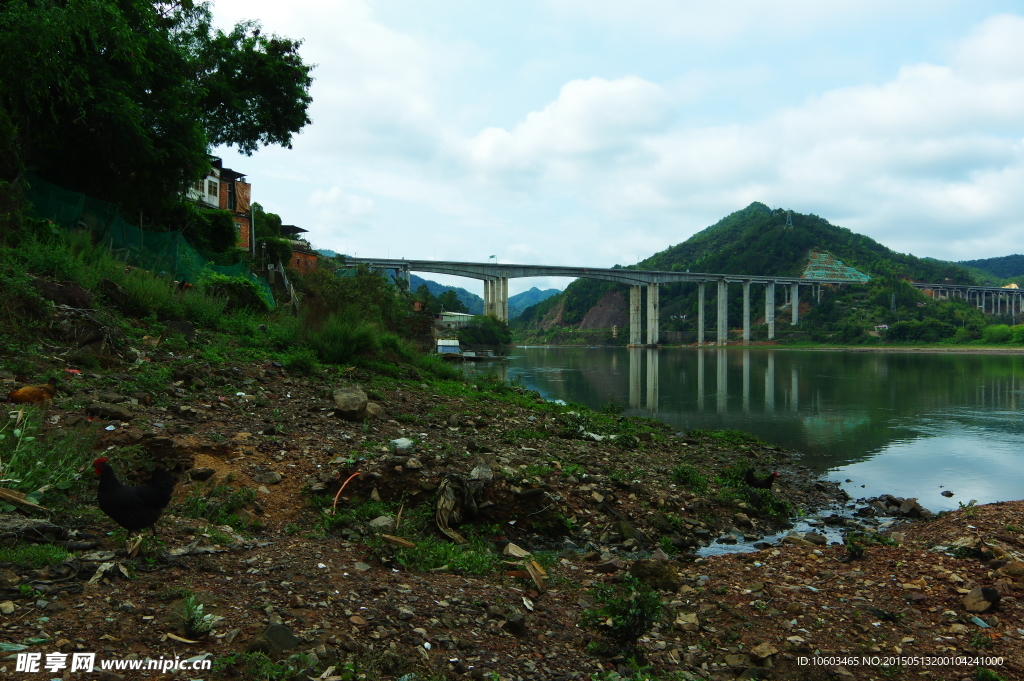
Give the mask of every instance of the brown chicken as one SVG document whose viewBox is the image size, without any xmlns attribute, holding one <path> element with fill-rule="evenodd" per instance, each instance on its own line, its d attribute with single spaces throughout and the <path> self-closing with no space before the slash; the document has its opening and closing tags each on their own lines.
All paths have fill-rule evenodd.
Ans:
<svg viewBox="0 0 1024 681">
<path fill-rule="evenodd" d="M 7 396 L 8 402 L 16 403 L 39 404 L 47 406 L 51 403 L 57 391 L 56 385 L 57 383 L 57 378 L 50 378 L 47 384 L 26 386 L 9 392 Z"/>
</svg>

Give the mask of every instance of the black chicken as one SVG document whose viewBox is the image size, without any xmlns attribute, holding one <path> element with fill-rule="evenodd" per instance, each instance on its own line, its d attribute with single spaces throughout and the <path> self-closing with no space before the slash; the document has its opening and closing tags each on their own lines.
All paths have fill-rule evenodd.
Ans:
<svg viewBox="0 0 1024 681">
<path fill-rule="evenodd" d="M 98 492 L 98 504 L 101 510 L 118 524 L 129 531 L 133 531 L 153 526 L 169 502 L 177 479 L 163 467 L 155 469 L 148 484 L 139 486 L 125 486 L 118 480 L 106 457 L 95 459 L 93 464 L 95 473 L 100 477 Z"/>
<path fill-rule="evenodd" d="M 779 472 L 773 472 L 765 477 L 764 478 L 760 478 L 755 475 L 752 469 L 748 469 L 745 474 L 745 481 L 748 486 L 759 489 L 771 489 L 775 480 L 775 479 L 779 477 Z"/>
</svg>

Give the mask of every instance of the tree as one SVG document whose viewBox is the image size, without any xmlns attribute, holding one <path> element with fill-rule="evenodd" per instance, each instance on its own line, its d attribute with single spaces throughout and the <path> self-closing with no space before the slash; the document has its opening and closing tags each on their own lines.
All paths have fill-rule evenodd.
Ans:
<svg viewBox="0 0 1024 681">
<path fill-rule="evenodd" d="M 449 289 L 437 297 L 437 301 L 444 311 L 467 313 L 469 312 L 468 308 L 458 297 L 454 290 Z"/>
<path fill-rule="evenodd" d="M 236 145 L 245 154 L 267 144 L 291 145 L 292 136 L 308 123 L 310 69 L 297 52 L 302 42 L 265 34 L 256 22 L 241 22 L 228 33 L 213 28 L 209 5 L 191 0 L 0 0 L 0 153 L 0 180 L 12 180 L 26 169 L 67 188 L 122 205 L 128 216 L 144 211 L 153 223 L 189 185 L 199 180 L 209 167 L 208 152 L 212 144 Z"/>
<path fill-rule="evenodd" d="M 255 235 L 257 239 L 264 237 L 280 238 L 280 230 L 282 223 L 281 217 L 277 214 L 265 212 L 261 204 L 254 202 L 251 205 L 254 225 Z"/>
</svg>

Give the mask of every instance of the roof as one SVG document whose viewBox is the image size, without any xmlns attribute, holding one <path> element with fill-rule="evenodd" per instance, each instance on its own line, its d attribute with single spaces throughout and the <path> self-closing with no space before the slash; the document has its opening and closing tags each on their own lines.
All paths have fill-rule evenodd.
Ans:
<svg viewBox="0 0 1024 681">
<path fill-rule="evenodd" d="M 281 235 L 294 234 L 305 233 L 309 231 L 302 228 L 294 225 L 281 225 L 280 230 Z"/>
<path fill-rule="evenodd" d="M 808 259 L 808 263 L 800 277 L 804 278 L 850 280 L 868 281 L 871 277 L 851 267 L 846 266 L 829 253 L 821 252 L 810 252 Z"/>
<path fill-rule="evenodd" d="M 239 180 L 243 182 L 245 181 L 245 174 L 235 171 L 229 168 L 222 168 L 221 175 L 222 179 L 230 181 Z"/>
</svg>

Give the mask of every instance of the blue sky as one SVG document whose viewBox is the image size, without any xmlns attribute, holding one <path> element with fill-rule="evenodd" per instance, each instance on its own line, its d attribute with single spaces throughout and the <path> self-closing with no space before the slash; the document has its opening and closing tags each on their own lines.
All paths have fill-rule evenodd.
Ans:
<svg viewBox="0 0 1024 681">
<path fill-rule="evenodd" d="M 303 56 L 316 65 L 310 125 L 296 138 L 293 150 L 267 148 L 248 158 L 222 148 L 225 164 L 249 175 L 255 199 L 289 223 L 305 227 L 314 246 L 362 256 L 481 260 L 604 267 L 635 262 L 684 239 L 753 201 L 821 216 L 904 252 L 953 260 L 989 257 L 1024 251 L 1024 3 L 1012 2 L 700 2 L 569 0 L 494 2 L 219 0 L 213 10 L 222 26 L 243 18 L 260 20 L 269 31 L 304 40 Z M 510 281 L 511 294 L 535 285 L 564 287 L 566 280 Z M 477 282 L 431 276 L 481 293 Z"/>
</svg>

